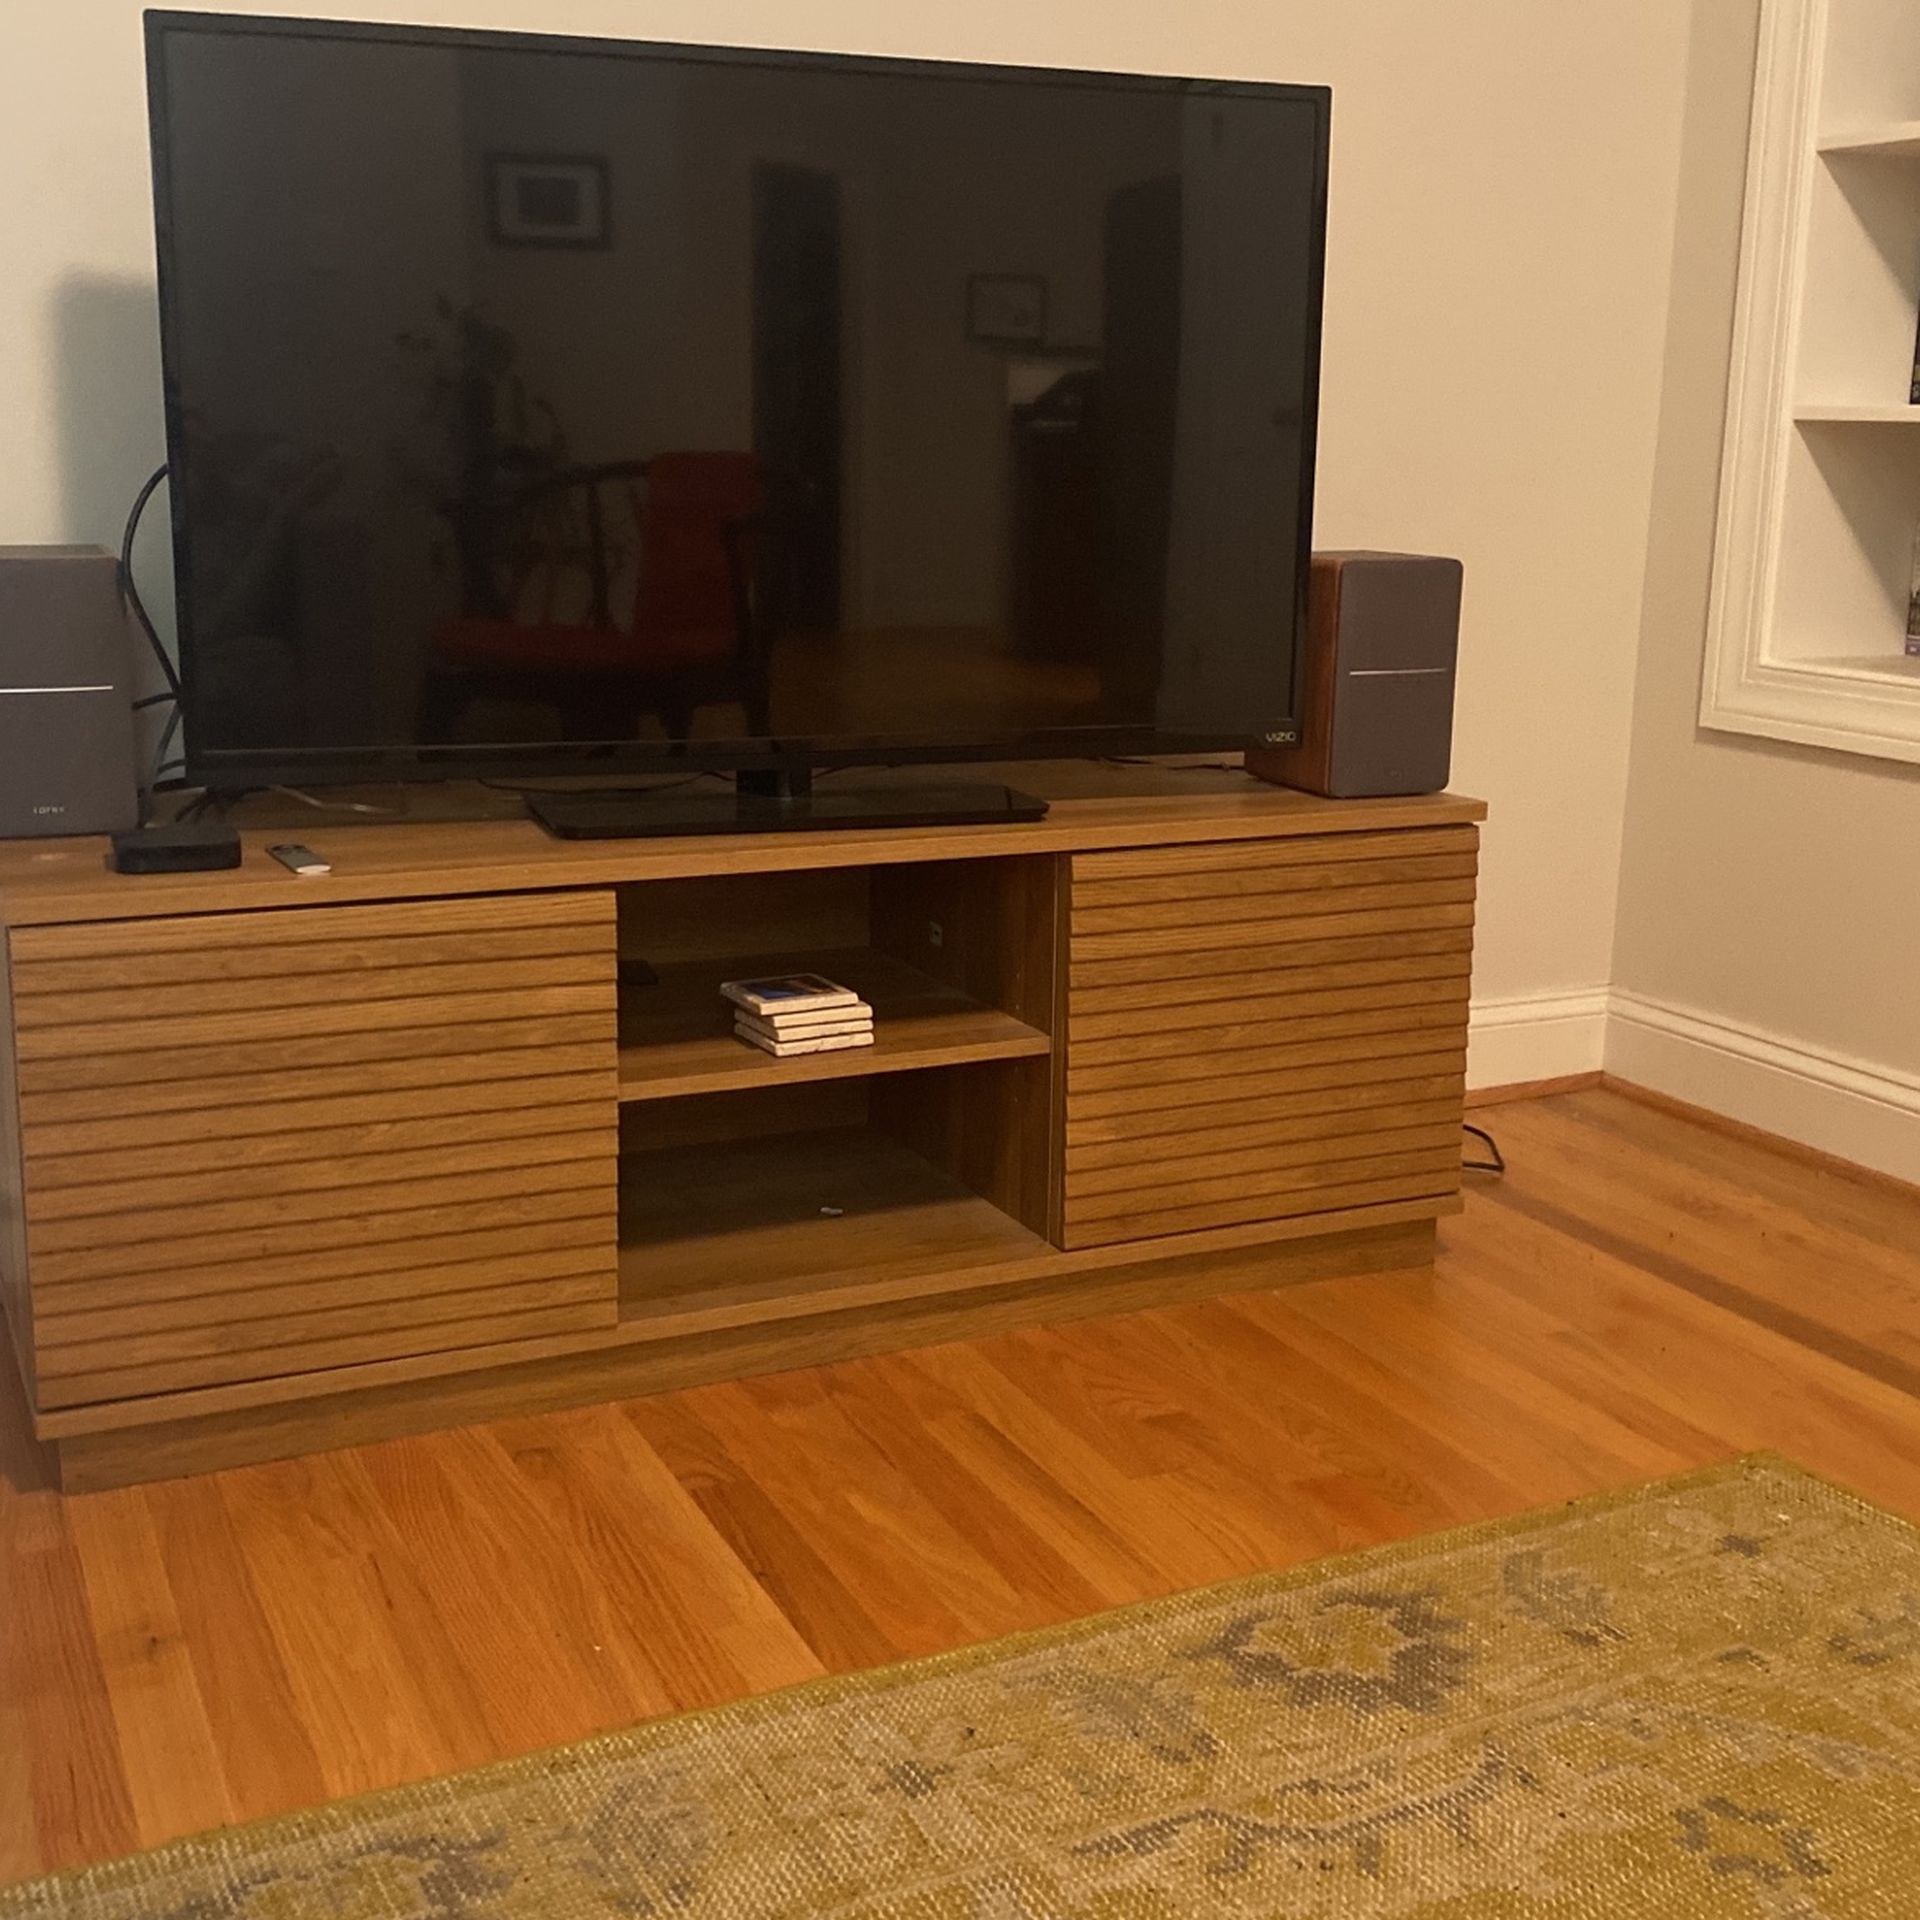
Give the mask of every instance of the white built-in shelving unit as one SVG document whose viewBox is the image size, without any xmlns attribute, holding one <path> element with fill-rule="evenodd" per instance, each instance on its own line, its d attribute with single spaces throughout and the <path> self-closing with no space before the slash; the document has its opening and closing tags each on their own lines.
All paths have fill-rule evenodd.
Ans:
<svg viewBox="0 0 1920 1920">
<path fill-rule="evenodd" d="M 1920 660 L 1903 652 L 1916 527 L 1920 525 L 1920 406 L 1910 405 L 1920 287 L 1920 0 L 1763 0 L 1702 714 L 1704 726 L 1920 763 Z"/>
</svg>

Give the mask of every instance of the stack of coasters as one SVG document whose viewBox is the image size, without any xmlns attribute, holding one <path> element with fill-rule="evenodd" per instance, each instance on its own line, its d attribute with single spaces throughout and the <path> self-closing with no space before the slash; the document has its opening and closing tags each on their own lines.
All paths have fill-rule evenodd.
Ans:
<svg viewBox="0 0 1920 1920">
<path fill-rule="evenodd" d="M 735 1034 L 742 1039 L 779 1058 L 869 1046 L 874 1039 L 873 1010 L 854 991 L 816 974 L 798 974 L 723 983 L 720 993 L 735 1006 Z"/>
</svg>

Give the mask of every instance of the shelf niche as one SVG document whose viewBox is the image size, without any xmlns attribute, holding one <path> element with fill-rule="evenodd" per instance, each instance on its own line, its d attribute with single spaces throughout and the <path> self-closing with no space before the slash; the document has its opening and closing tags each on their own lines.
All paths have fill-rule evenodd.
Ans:
<svg viewBox="0 0 1920 1920">
<path fill-rule="evenodd" d="M 919 1271 L 1031 1258 L 1055 1242 L 1056 1012 L 1059 862 L 1048 855 L 655 881 L 621 889 L 621 1304 L 623 1321 L 805 1290 L 827 1275 L 878 1284 Z M 778 1060 L 735 1038 L 722 980 L 795 970 L 819 971 L 863 993 L 876 1009 L 873 1047 Z M 635 960 L 656 977 L 643 985 Z"/>
<path fill-rule="evenodd" d="M 837 1295 L 852 1295 L 933 1274 L 948 1276 L 1046 1254 L 1050 1243 L 970 1184 L 937 1123 L 933 1137 L 902 1121 L 900 1091 L 906 1087 L 936 1107 L 954 1097 L 953 1076 L 991 1074 L 992 1068 L 963 1068 L 887 1084 L 891 1099 L 872 1100 L 881 1083 L 832 1082 L 833 1101 L 818 1101 L 814 1126 L 678 1146 L 637 1146 L 623 1154 L 619 1269 L 621 1321 L 753 1307 L 830 1285 Z M 817 1100 L 828 1087 L 802 1089 Z"/>
<path fill-rule="evenodd" d="M 1920 435 L 1899 430 L 1920 422 L 1920 408 L 1908 408 L 1920 282 L 1920 13 L 1890 0 L 1768 0 L 1763 16 L 1749 147 L 1738 298 L 1700 718 L 1707 728 L 1920 763 L 1920 684 L 1904 651 L 1916 524 L 1920 522 Z"/>
<path fill-rule="evenodd" d="M 633 885 L 619 890 L 621 1099 L 638 1101 L 1052 1053 L 1056 862 L 1040 856 L 674 879 Z M 735 1037 L 724 981 L 797 971 L 820 972 L 861 993 L 876 1010 L 873 1047 L 777 1060 Z"/>
</svg>

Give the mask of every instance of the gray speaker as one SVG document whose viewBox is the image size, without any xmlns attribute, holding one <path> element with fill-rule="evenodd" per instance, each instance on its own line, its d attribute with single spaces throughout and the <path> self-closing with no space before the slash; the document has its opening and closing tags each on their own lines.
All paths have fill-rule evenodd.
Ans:
<svg viewBox="0 0 1920 1920">
<path fill-rule="evenodd" d="M 98 547 L 0 547 L 0 838 L 120 832 L 138 824 L 136 747 L 130 687 L 133 647 L 114 557 Z"/>
<path fill-rule="evenodd" d="M 1273 782 L 1339 798 L 1425 794 L 1443 789 L 1449 778 L 1455 677 L 1462 593 L 1462 563 L 1452 558 L 1365 551 L 1314 553 L 1310 569 L 1299 744 L 1247 752 L 1247 770 Z"/>
</svg>

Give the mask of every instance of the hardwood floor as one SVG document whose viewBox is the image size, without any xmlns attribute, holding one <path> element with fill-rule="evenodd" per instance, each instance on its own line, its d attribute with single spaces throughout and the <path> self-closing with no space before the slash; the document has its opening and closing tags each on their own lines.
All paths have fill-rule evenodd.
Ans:
<svg viewBox="0 0 1920 1920">
<path fill-rule="evenodd" d="M 16 1398 L 0 1388 L 0 1882 L 803 1679 L 897 1659 L 1384 1539 L 1493 1516 L 1769 1445 L 1920 1518 L 1920 1197 L 1845 1177 L 1599 1089 L 1487 1113 L 1513 1169 L 1443 1227 L 1438 1270 L 1322 1282 L 130 1490 L 64 1499 L 46 1487 Z"/>
</svg>

